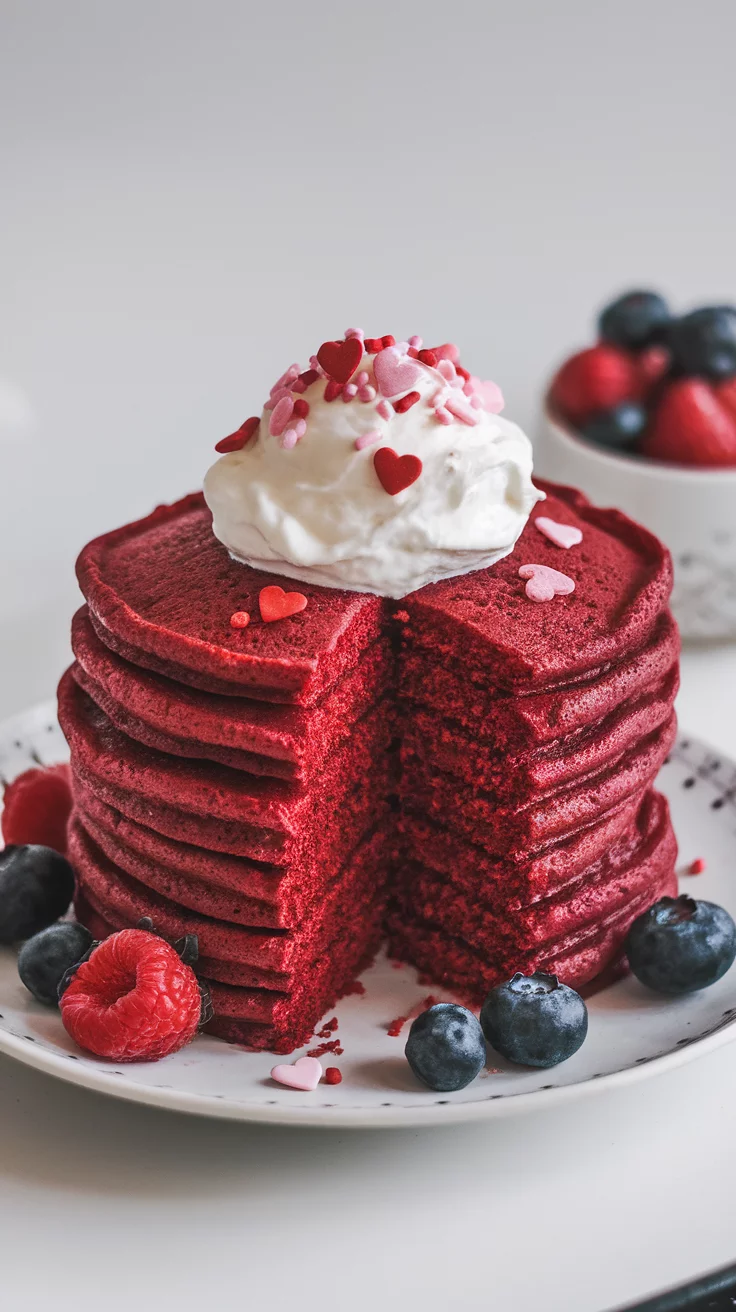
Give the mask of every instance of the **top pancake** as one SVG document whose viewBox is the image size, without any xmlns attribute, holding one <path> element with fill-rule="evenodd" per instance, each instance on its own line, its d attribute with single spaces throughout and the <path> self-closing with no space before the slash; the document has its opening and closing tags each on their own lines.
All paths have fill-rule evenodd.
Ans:
<svg viewBox="0 0 736 1312">
<path fill-rule="evenodd" d="M 170 506 L 160 506 L 146 518 L 99 537 L 84 548 L 77 563 L 78 578 L 96 628 L 105 643 L 136 663 L 214 691 L 243 693 L 266 700 L 310 704 L 359 659 L 361 653 L 379 634 L 383 619 L 383 603 L 378 597 L 321 587 L 311 587 L 236 563 L 212 533 L 211 515 L 201 494 L 193 494 Z M 309 595 L 307 609 L 277 623 L 261 623 L 258 600 L 261 589 L 274 584 Z M 231 628 L 230 617 L 235 611 L 248 611 L 252 622 L 244 631 Z"/>
</svg>

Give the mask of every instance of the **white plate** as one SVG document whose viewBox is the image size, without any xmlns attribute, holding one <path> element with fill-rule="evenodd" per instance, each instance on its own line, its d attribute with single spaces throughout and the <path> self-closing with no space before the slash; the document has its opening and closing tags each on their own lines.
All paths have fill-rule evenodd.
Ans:
<svg viewBox="0 0 736 1312">
<path fill-rule="evenodd" d="M 268 1078 L 273 1056 L 251 1053 L 208 1037 L 198 1037 L 190 1047 L 159 1063 L 116 1066 L 85 1056 L 66 1035 L 58 1013 L 36 1003 L 17 979 L 15 951 L 0 948 L 0 1051 L 48 1073 L 103 1093 L 159 1107 L 228 1119 L 329 1127 L 390 1127 L 477 1120 L 534 1109 L 667 1071 L 728 1041 L 736 1035 L 736 967 L 712 988 L 683 999 L 669 1001 L 648 993 L 630 977 L 589 1000 L 590 1030 L 584 1046 L 571 1060 L 550 1071 L 532 1071 L 510 1066 L 485 1072 L 463 1092 L 443 1095 L 421 1088 L 402 1056 L 408 1025 L 397 1038 L 386 1033 L 391 1021 L 415 1008 L 429 991 L 409 968 L 397 968 L 383 958 L 363 976 L 366 994 L 343 999 L 334 1010 L 339 1019 L 338 1038 L 345 1053 L 321 1059 L 342 1069 L 343 1083 L 302 1094 L 275 1084 Z M 692 738 L 681 737 L 659 780 L 671 803 L 683 869 L 698 856 L 707 860 L 706 874 L 681 879 L 681 888 L 724 905 L 736 917 L 736 766 Z M 7 780 L 34 763 L 63 760 L 67 752 L 50 703 L 0 724 L 0 775 Z M 450 996 L 434 988 L 437 997 Z"/>
</svg>

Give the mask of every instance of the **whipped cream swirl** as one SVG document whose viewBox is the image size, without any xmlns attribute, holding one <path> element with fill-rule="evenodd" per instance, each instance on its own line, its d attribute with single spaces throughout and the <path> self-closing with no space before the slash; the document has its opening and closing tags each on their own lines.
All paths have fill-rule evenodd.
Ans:
<svg viewBox="0 0 736 1312">
<path fill-rule="evenodd" d="M 336 352 L 312 358 L 312 369 L 298 377 L 295 365 L 275 384 L 256 430 L 241 449 L 227 451 L 209 470 L 203 486 L 216 535 L 238 561 L 305 582 L 399 598 L 431 582 L 488 567 L 511 552 L 540 494 L 532 484 L 532 446 L 520 427 L 495 412 L 504 405 L 498 388 L 456 371 L 457 349 L 449 346 L 413 359 L 405 343 L 384 347 L 378 355 L 365 350 L 346 383 L 334 378 L 352 365 L 330 363 Z M 373 465 L 377 450 L 389 447 L 399 458 L 410 455 L 422 462 L 418 477 L 412 461 L 411 481 L 398 492 L 382 472 L 386 458 Z M 331 378 L 317 361 L 322 356 L 333 370 Z"/>
</svg>

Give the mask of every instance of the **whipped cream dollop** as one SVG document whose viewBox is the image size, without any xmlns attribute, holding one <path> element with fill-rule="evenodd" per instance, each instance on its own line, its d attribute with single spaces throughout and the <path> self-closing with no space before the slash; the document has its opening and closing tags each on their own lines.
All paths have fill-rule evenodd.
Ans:
<svg viewBox="0 0 736 1312">
<path fill-rule="evenodd" d="M 350 330 L 343 341 L 323 344 L 307 371 L 292 365 L 273 387 L 264 410 L 217 446 L 226 452 L 208 471 L 203 488 L 216 535 L 236 560 L 302 581 L 399 598 L 431 582 L 490 566 L 512 551 L 540 492 L 532 485 L 532 446 L 520 427 L 498 414 L 504 402 L 497 386 L 467 375 L 452 344 L 422 352 L 420 338 L 397 344 L 391 339 L 364 339 L 359 330 Z"/>
</svg>

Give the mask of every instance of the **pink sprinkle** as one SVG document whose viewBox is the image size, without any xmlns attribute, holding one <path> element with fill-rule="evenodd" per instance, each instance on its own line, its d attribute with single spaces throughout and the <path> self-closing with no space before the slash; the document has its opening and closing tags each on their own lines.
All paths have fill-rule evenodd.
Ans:
<svg viewBox="0 0 736 1312">
<path fill-rule="evenodd" d="M 451 360 L 444 359 L 440 359 L 437 368 L 438 372 L 449 382 L 453 383 L 457 376 L 454 365 Z"/>
<path fill-rule="evenodd" d="M 392 417 L 392 410 L 388 402 L 384 398 L 375 406 L 378 413 L 383 419 L 388 420 Z"/>
<path fill-rule="evenodd" d="M 307 390 L 307 385 L 302 379 L 298 378 L 297 380 L 293 382 L 291 389 L 292 392 L 298 393 L 302 393 Z"/>
<path fill-rule="evenodd" d="M 401 342 L 396 342 L 393 349 L 398 352 L 404 354 L 408 351 L 409 347 L 409 341 L 399 341 Z"/>
<path fill-rule="evenodd" d="M 442 424 L 446 426 L 453 422 L 452 416 L 446 408 L 441 406 L 436 408 L 435 409 L 434 414 L 436 419 Z"/>
<path fill-rule="evenodd" d="M 533 522 L 539 531 L 557 546 L 563 548 L 568 549 L 579 544 L 583 538 L 583 531 L 575 526 L 562 524 L 545 516 L 537 516 Z"/>
<path fill-rule="evenodd" d="M 345 339 L 357 338 L 363 342 L 365 335 L 363 330 L 359 328 L 350 328 L 346 330 L 344 335 Z"/>
<path fill-rule="evenodd" d="M 421 350 L 423 343 L 423 338 L 417 335 L 411 336 L 408 341 L 408 345 L 413 348 L 417 350 Z"/>
<path fill-rule="evenodd" d="M 317 372 L 320 376 L 324 376 L 324 371 L 322 368 L 316 355 L 312 355 L 314 356 L 310 356 L 310 361 L 309 361 L 311 369 Z"/>
<path fill-rule="evenodd" d="M 360 385 L 358 389 L 358 396 L 360 401 L 368 403 L 373 401 L 376 396 L 376 389 L 370 384 Z"/>
<path fill-rule="evenodd" d="M 356 438 L 355 443 L 356 450 L 360 451 L 380 440 L 382 435 L 379 430 L 370 430 Z"/>
<path fill-rule="evenodd" d="M 555 595 L 570 595 L 575 589 L 575 581 L 564 574 L 550 567 L 540 564 L 528 564 L 520 567 L 518 573 L 521 578 L 527 580 L 525 591 L 528 598 L 536 602 L 545 602 L 553 599 Z"/>
<path fill-rule="evenodd" d="M 288 394 L 280 399 L 272 411 L 269 423 L 269 431 L 272 436 L 280 436 L 284 431 L 292 415 L 294 406 L 294 401 Z"/>
<path fill-rule="evenodd" d="M 290 390 L 285 387 L 280 387 L 273 392 L 265 404 L 264 409 L 272 411 L 281 399 L 290 395 Z"/>
<path fill-rule="evenodd" d="M 294 426 L 297 434 L 297 438 L 300 439 L 305 435 L 307 426 L 305 418 L 299 417 Z"/>
<path fill-rule="evenodd" d="M 453 391 L 448 398 L 446 402 L 446 408 L 457 418 L 469 426 L 476 426 L 480 421 L 480 415 L 470 407 L 465 397 L 460 393 Z"/>
<path fill-rule="evenodd" d="M 356 384 L 350 382 L 344 385 L 342 396 L 343 402 L 348 402 L 353 399 L 353 397 L 357 395 L 358 391 Z"/>
<path fill-rule="evenodd" d="M 477 410 L 482 409 L 482 403 L 480 399 L 477 395 L 474 394 L 469 397 L 471 407 Z"/>
<path fill-rule="evenodd" d="M 367 370 L 361 370 L 358 374 L 355 380 L 358 388 L 362 387 L 369 383 L 370 376 Z"/>
</svg>

